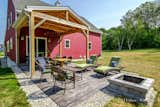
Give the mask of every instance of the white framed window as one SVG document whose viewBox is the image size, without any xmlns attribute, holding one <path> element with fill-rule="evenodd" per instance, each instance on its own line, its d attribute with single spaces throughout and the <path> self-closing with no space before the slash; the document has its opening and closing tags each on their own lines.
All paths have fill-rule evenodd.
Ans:
<svg viewBox="0 0 160 107">
<path fill-rule="evenodd" d="M 89 42 L 88 46 L 89 50 L 92 50 L 92 42 Z"/>
<path fill-rule="evenodd" d="M 10 48 L 12 51 L 13 47 L 13 41 L 11 37 L 10 39 Z"/>
<path fill-rule="evenodd" d="M 12 12 L 10 12 L 10 24 L 11 26 L 13 21 L 12 20 Z"/>
<path fill-rule="evenodd" d="M 8 30 L 10 27 L 10 18 L 8 17 L 7 21 L 8 19 Z"/>
<path fill-rule="evenodd" d="M 8 29 L 9 29 L 13 22 L 12 18 L 13 16 L 11 11 L 8 16 L 8 20 L 7 18 L 8 22 Z"/>
<path fill-rule="evenodd" d="M 65 48 L 70 48 L 70 40 L 69 39 L 65 39 L 65 44 L 64 42 Z"/>
<path fill-rule="evenodd" d="M 9 39 L 7 42 L 7 52 L 9 52 Z"/>
</svg>

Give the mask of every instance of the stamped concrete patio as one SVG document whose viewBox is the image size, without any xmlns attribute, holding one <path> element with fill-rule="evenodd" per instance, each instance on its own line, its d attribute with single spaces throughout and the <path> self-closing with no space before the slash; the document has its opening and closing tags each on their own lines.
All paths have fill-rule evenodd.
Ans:
<svg viewBox="0 0 160 107">
<path fill-rule="evenodd" d="M 107 78 L 103 78 L 102 76 L 97 75 L 92 71 L 85 72 L 83 73 L 83 77 L 82 81 L 79 75 L 81 74 L 77 73 L 76 76 L 76 85 L 74 89 L 72 83 L 67 84 L 67 89 L 65 95 L 62 87 L 64 86 L 60 83 L 58 83 L 56 87 L 53 87 L 53 82 L 50 76 L 51 75 L 45 75 L 44 78 L 47 78 L 47 81 L 40 82 L 39 78 L 40 76 L 40 75 L 39 71 L 36 71 L 36 76 L 32 79 L 33 83 L 37 85 L 43 92 L 59 106 L 62 107 L 102 107 L 113 98 L 114 94 L 108 91 L 107 88 L 108 83 Z M 25 66 L 24 66 L 22 67 L 21 68 L 25 71 L 27 71 Z"/>
</svg>

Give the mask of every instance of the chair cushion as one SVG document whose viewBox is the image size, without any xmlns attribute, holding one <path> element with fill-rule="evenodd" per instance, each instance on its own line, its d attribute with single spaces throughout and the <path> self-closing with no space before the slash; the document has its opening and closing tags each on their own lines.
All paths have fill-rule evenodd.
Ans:
<svg viewBox="0 0 160 107">
<path fill-rule="evenodd" d="M 114 67 L 104 66 L 100 66 L 94 69 L 95 72 L 104 73 L 108 72 L 109 70 L 116 69 Z"/>
<path fill-rule="evenodd" d="M 51 69 L 44 69 L 43 73 L 42 71 L 43 74 L 50 73 L 51 73 Z"/>
<path fill-rule="evenodd" d="M 84 68 L 94 65 L 92 64 L 76 64 L 76 67 L 83 68 Z"/>
</svg>

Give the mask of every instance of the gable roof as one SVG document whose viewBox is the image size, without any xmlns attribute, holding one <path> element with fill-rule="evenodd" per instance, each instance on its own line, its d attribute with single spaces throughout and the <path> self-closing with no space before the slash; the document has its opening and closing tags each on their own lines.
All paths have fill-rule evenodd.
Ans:
<svg viewBox="0 0 160 107">
<path fill-rule="evenodd" d="M 16 11 L 22 11 L 25 7 L 30 6 L 43 6 L 56 7 L 52 5 L 44 2 L 40 0 L 13 0 L 13 1 Z M 99 33 L 102 33 L 99 29 L 86 19 L 83 17 L 79 17 L 85 21 L 85 24 L 86 22 L 89 27 L 91 31 Z"/>
<path fill-rule="evenodd" d="M 94 32 L 102 33 L 98 28 L 85 18 L 81 16 L 81 17 L 89 26 L 91 31 L 96 31 Z"/>
<path fill-rule="evenodd" d="M 53 5 L 46 3 L 40 0 L 13 0 L 14 5 L 16 10 L 22 10 L 27 6 L 53 6 Z"/>
</svg>

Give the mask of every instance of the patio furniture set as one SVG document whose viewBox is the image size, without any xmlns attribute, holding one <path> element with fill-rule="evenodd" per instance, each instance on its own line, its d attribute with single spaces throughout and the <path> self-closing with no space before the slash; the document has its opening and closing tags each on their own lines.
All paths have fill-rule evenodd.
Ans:
<svg viewBox="0 0 160 107">
<path fill-rule="evenodd" d="M 43 77 L 43 75 L 47 74 L 51 74 L 52 79 L 53 77 L 54 87 L 58 84 L 56 83 L 59 82 L 63 85 L 64 92 L 65 94 L 66 88 L 67 83 L 73 83 L 73 87 L 75 88 L 76 81 L 76 77 L 78 77 L 79 76 L 82 80 L 83 78 L 83 72 L 87 71 L 91 71 L 91 70 L 97 73 L 105 76 L 110 75 L 116 74 L 119 73 L 122 68 L 117 66 L 119 66 L 120 57 L 113 57 L 111 58 L 109 66 L 103 66 L 99 64 L 97 64 L 97 56 L 94 55 L 90 57 L 90 59 L 86 62 L 88 63 L 77 64 L 79 63 L 72 63 L 72 58 L 64 58 L 66 57 L 60 58 L 61 57 L 50 59 L 52 58 L 37 57 L 36 59 L 36 63 L 41 73 L 40 79 L 42 83 Z"/>
</svg>

